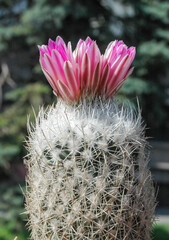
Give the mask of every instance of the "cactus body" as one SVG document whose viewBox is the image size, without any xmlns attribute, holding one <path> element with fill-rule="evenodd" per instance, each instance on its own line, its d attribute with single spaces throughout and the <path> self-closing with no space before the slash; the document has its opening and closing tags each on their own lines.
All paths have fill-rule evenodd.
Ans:
<svg viewBox="0 0 169 240">
<path fill-rule="evenodd" d="M 26 163 L 28 170 L 27 182 L 28 184 L 26 196 L 26 206 L 29 216 L 29 223 L 32 239 L 37 240 L 115 240 L 150 240 L 150 235 L 154 209 L 155 205 L 154 196 L 154 190 L 150 173 L 147 167 L 148 160 L 145 140 L 142 126 L 140 116 L 134 117 L 131 110 L 118 109 L 117 105 L 113 100 L 105 101 L 96 99 L 93 101 L 84 103 L 77 106 L 70 106 L 61 101 L 54 107 L 50 107 L 45 113 L 43 110 L 39 113 L 34 129 L 31 128 L 28 144 L 28 149 L 29 153 L 26 159 Z"/>
</svg>

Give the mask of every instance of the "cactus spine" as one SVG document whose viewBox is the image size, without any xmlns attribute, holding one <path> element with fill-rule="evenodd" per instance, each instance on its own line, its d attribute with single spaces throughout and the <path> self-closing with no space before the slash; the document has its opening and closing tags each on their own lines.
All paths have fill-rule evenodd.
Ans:
<svg viewBox="0 0 169 240">
<path fill-rule="evenodd" d="M 49 107 L 47 111 L 41 110 L 36 120 L 35 126 L 30 128 L 29 138 L 27 146 L 29 152 L 25 161 L 28 169 L 26 201 L 26 208 L 29 215 L 29 224 L 31 231 L 31 237 L 35 240 L 151 240 L 150 235 L 155 204 L 153 183 L 147 166 L 148 158 L 147 144 L 144 135 L 144 130 L 142 126 L 140 113 L 136 118 L 131 110 L 119 109 L 116 103 L 111 99 L 107 101 L 96 98 L 92 101 L 84 100 L 82 104 L 72 106 L 67 104 L 60 100 L 55 107 Z"/>
</svg>

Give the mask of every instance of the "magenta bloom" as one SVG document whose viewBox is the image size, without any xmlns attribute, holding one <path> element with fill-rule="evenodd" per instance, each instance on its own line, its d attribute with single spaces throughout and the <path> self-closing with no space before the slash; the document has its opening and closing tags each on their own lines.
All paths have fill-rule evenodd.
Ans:
<svg viewBox="0 0 169 240">
<path fill-rule="evenodd" d="M 132 72 L 133 68 L 129 69 L 135 55 L 135 48 L 133 47 L 128 48 L 122 41 L 115 41 L 110 43 L 107 48 L 104 55 L 101 55 L 100 51 L 95 41 L 92 40 L 88 37 L 85 41 L 80 39 L 73 53 L 70 41 L 67 46 L 61 37 L 57 37 L 55 42 L 49 39 L 48 45 L 39 46 L 40 54 L 40 61 L 42 69 L 47 79 L 52 87 L 55 94 L 68 101 L 72 101 L 77 100 L 84 95 L 94 96 L 97 95 L 105 96 L 107 98 L 115 94 L 119 88 L 120 88 L 127 77 Z"/>
</svg>

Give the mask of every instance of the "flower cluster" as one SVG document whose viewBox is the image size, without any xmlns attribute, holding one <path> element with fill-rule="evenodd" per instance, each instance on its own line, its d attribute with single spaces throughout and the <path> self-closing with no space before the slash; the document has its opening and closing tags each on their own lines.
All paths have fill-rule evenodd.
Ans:
<svg viewBox="0 0 169 240">
<path fill-rule="evenodd" d="M 129 69 L 132 62 L 135 56 L 135 48 L 133 47 L 128 48 L 122 41 L 118 41 L 110 42 L 104 54 L 102 55 L 95 41 L 91 40 L 88 36 L 86 40 L 79 40 L 74 51 L 73 52 L 70 41 L 67 46 L 61 37 L 58 36 L 55 42 L 49 39 L 48 45 L 39 46 L 40 54 L 40 63 L 43 71 L 46 77 L 53 89 L 54 93 L 63 99 L 70 102 L 77 100 L 82 96 L 85 95 L 93 96 L 98 95 L 108 98 L 115 94 L 120 88 L 127 77 L 132 72 L 133 68 Z"/>
</svg>

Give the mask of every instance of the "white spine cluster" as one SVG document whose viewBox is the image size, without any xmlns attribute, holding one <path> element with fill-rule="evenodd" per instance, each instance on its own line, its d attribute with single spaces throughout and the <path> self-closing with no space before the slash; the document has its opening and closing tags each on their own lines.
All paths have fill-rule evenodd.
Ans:
<svg viewBox="0 0 169 240">
<path fill-rule="evenodd" d="M 90 103 L 87 102 L 76 106 L 69 106 L 60 101 L 55 107 L 51 107 L 46 111 L 41 110 L 37 118 L 35 127 L 31 127 L 28 142 L 28 155 L 26 159 L 26 163 L 28 170 L 27 182 L 28 184 L 26 196 L 26 206 L 29 216 L 29 223 L 32 239 L 37 240 L 151 240 L 150 235 L 155 204 L 154 195 L 154 190 L 150 173 L 147 167 L 148 160 L 146 150 L 146 143 L 141 125 L 141 121 L 140 114 L 136 119 L 131 110 L 118 109 L 117 104 L 112 100 L 105 102 L 97 99 Z"/>
</svg>

